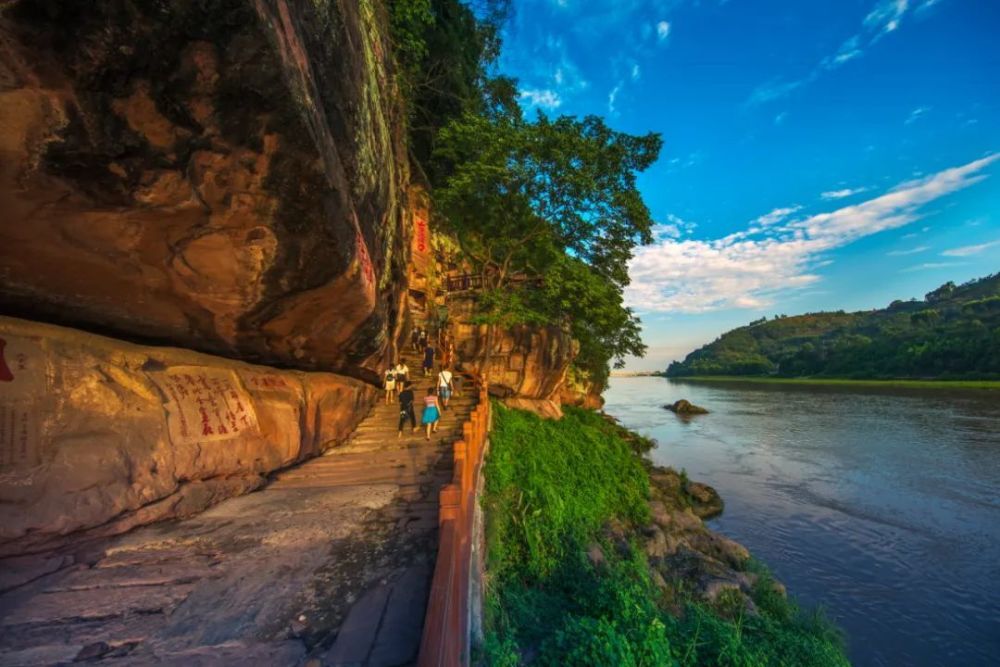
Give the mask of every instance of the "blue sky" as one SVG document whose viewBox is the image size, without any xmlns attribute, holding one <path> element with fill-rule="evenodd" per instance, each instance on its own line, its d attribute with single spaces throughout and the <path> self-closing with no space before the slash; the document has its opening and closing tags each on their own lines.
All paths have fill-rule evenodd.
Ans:
<svg viewBox="0 0 1000 667">
<path fill-rule="evenodd" d="M 601 114 L 614 128 L 635 133 L 659 131 L 665 140 L 661 158 L 639 181 L 657 224 L 657 243 L 639 250 L 631 265 L 627 302 L 641 314 L 649 355 L 629 363 L 630 368 L 661 368 L 723 332 L 764 315 L 880 307 L 897 298 L 918 297 L 947 280 L 963 281 L 1000 270 L 1000 3 L 990 0 L 516 0 L 505 31 L 500 70 L 519 79 L 523 108 L 554 114 Z"/>
</svg>

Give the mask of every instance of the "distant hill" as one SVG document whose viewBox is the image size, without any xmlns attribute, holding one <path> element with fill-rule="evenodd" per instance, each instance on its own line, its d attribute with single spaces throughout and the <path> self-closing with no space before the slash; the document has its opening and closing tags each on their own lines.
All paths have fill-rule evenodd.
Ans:
<svg viewBox="0 0 1000 667">
<path fill-rule="evenodd" d="M 666 371 L 669 377 L 713 375 L 776 375 L 784 377 L 820 376 L 850 378 L 909 378 L 1000 379 L 1000 277 L 1000 273 L 957 286 L 951 281 L 927 294 L 924 300 L 896 301 L 884 309 L 850 313 L 826 312 L 759 320 L 726 333 L 715 341 L 689 354 L 684 361 L 672 363 Z"/>
</svg>

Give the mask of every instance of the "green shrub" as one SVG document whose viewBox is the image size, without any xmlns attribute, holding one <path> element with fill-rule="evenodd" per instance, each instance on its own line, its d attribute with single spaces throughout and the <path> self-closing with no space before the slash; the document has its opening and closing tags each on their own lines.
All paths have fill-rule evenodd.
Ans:
<svg viewBox="0 0 1000 667">
<path fill-rule="evenodd" d="M 648 521 L 648 478 L 642 463 L 625 441 L 614 435 L 609 425 L 596 413 L 567 407 L 566 417 L 558 421 L 544 420 L 530 413 L 511 410 L 497 405 L 486 483 L 487 508 L 490 515 L 504 519 L 490 522 L 490 569 L 497 574 L 511 567 L 524 576 L 543 577 L 572 552 L 591 539 L 608 520 L 617 517 L 631 524 Z"/>
<path fill-rule="evenodd" d="M 692 600 L 682 585 L 673 601 L 684 607 L 681 616 L 673 616 L 657 605 L 662 596 L 651 580 L 645 554 L 619 531 L 606 530 L 611 523 L 633 530 L 648 521 L 649 479 L 632 434 L 592 412 L 569 408 L 561 421 L 545 421 L 531 414 L 496 406 L 490 453 L 486 466 L 487 565 L 488 573 L 485 603 L 486 635 L 481 657 L 484 664 L 505 667 L 527 663 L 543 666 L 750 666 L 776 665 L 825 667 L 847 665 L 838 631 L 820 614 L 804 614 L 782 594 L 764 567 L 752 562 L 749 569 L 758 576 L 752 599 L 758 614 L 747 615 L 743 598 L 736 595 L 714 607 Z M 592 562 L 586 553 L 598 544 L 603 557 Z"/>
</svg>

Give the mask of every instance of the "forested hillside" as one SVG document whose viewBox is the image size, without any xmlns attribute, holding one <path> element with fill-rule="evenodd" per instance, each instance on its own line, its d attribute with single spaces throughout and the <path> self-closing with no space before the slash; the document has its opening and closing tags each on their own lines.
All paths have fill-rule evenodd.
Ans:
<svg viewBox="0 0 1000 667">
<path fill-rule="evenodd" d="M 715 341 L 689 354 L 684 361 L 672 363 L 667 371 L 668 376 L 721 375 L 776 375 L 786 377 L 817 376 L 852 378 L 1000 379 L 1000 277 L 999 273 L 958 286 L 950 282 L 927 294 L 923 300 L 896 301 L 884 309 L 851 313 L 826 312 L 759 320 L 726 333 Z"/>
</svg>

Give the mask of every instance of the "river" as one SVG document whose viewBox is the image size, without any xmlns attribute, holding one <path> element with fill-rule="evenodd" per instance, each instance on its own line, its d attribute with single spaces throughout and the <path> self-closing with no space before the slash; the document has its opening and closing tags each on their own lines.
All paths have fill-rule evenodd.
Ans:
<svg viewBox="0 0 1000 667">
<path fill-rule="evenodd" d="M 992 666 L 1000 664 L 1000 393 L 935 390 L 859 389 L 770 385 L 685 383 L 654 377 L 611 378 L 604 409 L 627 426 L 659 442 L 650 455 L 656 463 L 686 469 L 691 478 L 713 485 L 726 501 L 725 513 L 709 525 L 742 543 L 767 564 L 804 607 L 822 606 L 846 634 L 850 659 L 859 666 Z M 684 420 L 660 407 L 683 397 L 712 413 Z"/>
</svg>

